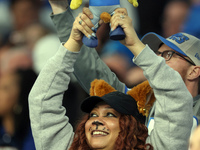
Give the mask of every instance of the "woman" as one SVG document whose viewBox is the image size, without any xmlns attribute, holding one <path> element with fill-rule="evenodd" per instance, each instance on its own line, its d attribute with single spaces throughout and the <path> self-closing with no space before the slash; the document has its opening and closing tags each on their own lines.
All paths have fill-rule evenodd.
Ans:
<svg viewBox="0 0 200 150">
<path fill-rule="evenodd" d="M 80 21 L 80 17 L 77 17 L 71 35 L 72 37 L 65 43 L 65 47 L 61 46 L 57 54 L 49 61 L 41 72 L 30 93 L 29 98 L 30 115 L 33 133 L 35 139 L 36 149 L 53 149 L 57 149 L 61 150 L 68 149 L 72 150 L 77 149 L 107 149 L 111 150 L 122 149 L 140 149 L 142 150 L 147 149 L 146 146 L 145 141 L 148 135 L 148 131 L 144 124 L 144 118 L 138 113 L 136 101 L 131 96 L 118 92 L 113 92 L 104 96 L 101 98 L 95 96 L 87 99 L 82 105 L 82 110 L 89 114 L 87 114 L 79 125 L 74 135 L 72 127 L 68 122 L 68 118 L 65 114 L 65 110 L 62 104 L 63 93 L 67 90 L 70 79 L 69 75 L 73 72 L 73 65 L 77 56 L 77 53 L 82 45 L 81 39 L 82 37 Z M 127 108 L 128 112 L 123 111 L 123 107 Z M 122 99 L 128 103 L 122 104 Z M 116 102 L 118 99 L 119 103 L 116 108 Z M 107 103 L 98 103 L 100 101 L 104 101 Z M 105 100 L 107 96 L 110 100 Z M 76 36 L 79 33 L 81 37 Z M 70 50 L 67 52 L 68 46 Z M 76 53 L 72 53 L 73 50 Z M 93 103 L 96 99 L 96 103 Z M 89 109 L 88 106 L 92 106 Z M 137 109 L 133 109 L 134 106 Z"/>
<path fill-rule="evenodd" d="M 97 149 L 97 148 L 114 150 L 131 149 L 146 149 L 145 141 L 147 136 L 147 129 L 143 123 L 145 118 L 138 112 L 137 107 L 136 101 L 130 96 L 117 91 L 106 94 L 102 97 L 96 96 L 92 96 L 88 98 L 82 103 L 81 107 L 82 111 L 88 113 L 78 126 L 75 133 L 75 137 L 70 150 L 79 149 Z M 103 91 L 106 89 L 99 89 L 99 91 Z"/>
<path fill-rule="evenodd" d="M 70 149 L 111 149 L 145 149 L 145 145 L 144 141 L 148 141 L 156 146 L 157 142 L 161 143 L 159 138 L 166 134 L 168 128 L 168 123 L 172 116 L 168 116 L 168 112 L 172 111 L 170 106 L 165 106 L 164 111 L 162 106 L 167 103 L 177 105 L 177 108 L 182 107 L 182 108 L 187 107 L 189 112 L 181 119 L 186 119 L 186 123 L 181 125 L 187 130 L 191 130 L 192 120 L 192 98 L 184 84 L 179 74 L 167 66 L 163 58 L 159 57 L 139 40 L 132 26 L 132 21 L 124 11 L 124 8 L 119 10 L 116 10 L 111 19 L 111 27 L 113 31 L 119 24 L 122 27 L 126 35 L 125 40 L 121 41 L 135 56 L 135 63 L 140 66 L 144 70 L 146 77 L 154 88 L 154 93 L 157 98 L 156 105 L 158 108 L 155 115 L 155 119 L 156 125 L 152 134 L 146 138 L 147 134 L 145 130 L 144 135 L 137 133 L 135 134 L 140 127 L 135 126 L 131 123 L 130 127 L 134 126 L 134 128 L 126 128 L 122 131 L 120 127 L 123 122 L 121 119 L 125 113 L 119 110 L 107 101 L 106 105 L 98 105 L 94 107 L 94 105 L 88 110 L 84 109 L 91 105 L 90 104 L 84 107 L 84 101 L 82 105 L 82 110 L 90 114 L 80 125 L 75 135 L 74 135 L 72 127 L 68 122 L 68 118 L 65 114 L 65 109 L 62 105 L 63 92 L 67 90 L 70 79 L 69 75 L 74 71 L 73 67 L 82 45 L 82 40 L 83 34 L 90 38 L 93 32 L 91 29 L 93 26 L 88 18 L 84 14 L 80 14 L 75 21 L 68 41 L 64 45 L 61 45 L 56 55 L 52 57 L 40 73 L 40 74 L 31 91 L 29 97 L 29 103 L 31 123 L 35 143 L 38 150 L 53 150 L 57 149 L 61 150 Z M 165 79 L 170 79 L 177 78 L 174 82 L 175 87 L 170 87 L 166 86 Z M 134 137 L 132 141 L 120 140 L 118 138 L 122 138 L 132 132 L 134 132 L 129 137 Z M 182 96 L 176 97 L 176 94 L 180 92 L 184 92 Z M 166 72 L 166 76 L 159 76 L 160 72 L 164 72 Z M 167 149 L 175 149 L 177 148 L 170 145 Z M 125 131 L 126 135 L 121 136 L 121 132 Z M 124 108 L 122 104 L 118 104 L 119 108 Z M 113 96 L 109 101 L 117 99 Z M 164 95 L 163 91 L 170 88 Z M 128 119 L 124 119 L 124 122 L 129 122 Z M 108 111 L 108 107 L 111 111 L 104 113 L 104 111 Z M 102 118 L 105 118 L 109 120 L 103 121 Z M 115 127 L 111 128 L 111 123 Z M 110 136 L 113 136 L 111 138 L 105 139 Z M 106 126 L 107 122 L 110 126 Z M 189 123 L 189 127 L 185 125 Z M 150 60 L 146 61 L 147 57 Z M 125 108 L 129 108 L 127 105 Z M 105 132 L 101 131 L 108 130 Z M 132 110 L 137 110 L 133 108 Z"/>
<path fill-rule="evenodd" d="M 33 139 L 30 127 L 28 105 L 28 95 L 32 86 L 35 81 L 37 76 L 36 75 L 32 70 L 28 69 L 26 70 L 19 70 L 10 72 L 6 72 L 8 73 L 2 75 L 0 79 L 0 147 L 5 149 L 9 147 L 12 150 L 12 148 L 16 150 L 35 150 L 34 142 Z"/>
</svg>

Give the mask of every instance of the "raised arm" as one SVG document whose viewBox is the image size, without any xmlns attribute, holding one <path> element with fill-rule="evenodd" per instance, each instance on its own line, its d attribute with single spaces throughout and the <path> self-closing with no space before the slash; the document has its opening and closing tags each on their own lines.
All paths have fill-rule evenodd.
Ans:
<svg viewBox="0 0 200 150">
<path fill-rule="evenodd" d="M 82 44 L 79 39 L 74 36 L 77 32 L 77 23 L 75 21 L 71 36 L 67 42 L 63 45 L 61 45 L 57 53 L 49 60 L 45 66 L 41 71 L 32 89 L 29 96 L 29 105 L 31 124 L 34 140 L 36 147 L 36 149 L 41 150 L 65 150 L 69 148 L 73 139 L 74 134 L 72 126 L 69 122 L 69 117 L 65 116 L 66 112 L 65 108 L 62 105 L 63 96 L 64 92 L 68 89 L 68 87 L 70 80 L 70 74 L 74 71 L 73 67 L 79 53 L 78 53 Z"/>
<path fill-rule="evenodd" d="M 31 126 L 36 147 L 36 149 L 41 150 L 56 150 L 54 149 L 64 150 L 69 146 L 73 137 L 73 130 L 72 126 L 68 123 L 69 117 L 65 116 L 66 110 L 62 105 L 63 95 L 66 90 L 67 90 L 70 79 L 69 74 L 74 71 L 72 67 L 76 56 L 68 51 L 61 45 L 56 55 L 52 57 L 41 71 L 30 93 L 29 98 L 29 106 L 30 112 Z M 74 58 L 71 60 L 67 58 Z"/>
<path fill-rule="evenodd" d="M 126 39 L 120 42 L 129 48 L 131 52 L 135 55 L 134 62 L 135 63 L 144 70 L 144 74 L 153 89 L 156 99 L 156 101 L 154 105 L 155 109 L 154 119 L 155 121 L 154 128 L 147 139 L 147 143 L 151 143 L 155 150 L 167 149 L 171 150 L 172 149 L 176 150 L 183 149 L 187 150 L 187 142 L 189 138 L 192 126 L 193 112 L 192 106 L 193 104 L 193 100 L 192 96 L 187 89 L 179 73 L 168 66 L 163 58 L 156 55 L 147 45 L 145 46 L 138 38 L 133 28 L 131 23 L 131 19 L 126 15 L 124 13 L 123 8 L 116 11 L 111 20 L 111 26 L 114 30 L 118 25 L 122 26 L 126 35 Z M 120 16 L 124 15 L 124 17 Z"/>
<path fill-rule="evenodd" d="M 166 149 L 171 149 L 178 150 L 180 149 L 187 150 L 187 142 L 189 138 L 192 126 L 193 111 L 192 107 L 193 103 L 193 99 L 191 95 L 187 89 L 179 73 L 174 70 L 167 65 L 166 65 L 165 61 L 162 57 L 156 56 L 152 50 L 147 46 L 138 56 L 134 61 L 136 64 L 144 70 L 145 77 L 149 80 L 150 85 L 153 89 L 156 99 L 154 106 L 155 111 L 154 118 L 155 123 L 154 128 L 150 133 L 150 135 L 147 140 L 147 143 L 151 143 L 154 147 L 155 150 Z"/>
<path fill-rule="evenodd" d="M 107 82 L 111 85 L 116 89 L 122 92 L 125 92 L 125 84 L 119 81 L 116 75 L 109 68 L 100 58 L 98 54 L 94 48 L 90 48 L 83 45 L 74 67 L 74 74 L 80 84 L 87 93 L 89 93 L 90 85 L 91 82 L 96 78 L 105 80 Z M 72 22 L 74 22 L 74 12 L 72 14 L 72 12 L 68 7 L 68 1 L 66 0 L 49 0 L 50 3 L 53 11 L 53 13 L 51 16 L 53 22 L 56 28 L 58 35 L 59 38 L 61 42 L 65 42 L 69 37 L 72 26 Z M 87 8 L 85 13 L 89 14 L 88 9 Z M 81 18 L 83 19 L 87 19 L 85 15 L 85 18 Z M 76 15 L 78 13 L 76 12 L 75 12 Z"/>
</svg>

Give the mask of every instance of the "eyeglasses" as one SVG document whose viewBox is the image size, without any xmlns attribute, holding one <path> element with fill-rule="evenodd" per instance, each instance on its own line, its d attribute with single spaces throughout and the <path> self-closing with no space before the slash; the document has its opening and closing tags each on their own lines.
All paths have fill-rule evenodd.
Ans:
<svg viewBox="0 0 200 150">
<path fill-rule="evenodd" d="M 196 66 L 193 62 L 187 59 L 183 56 L 181 54 L 174 52 L 176 51 L 169 50 L 168 50 L 161 52 L 157 51 L 156 53 L 157 55 L 161 55 L 166 61 L 169 61 L 175 53 L 177 55 L 179 56 L 185 60 L 189 63 L 195 66 Z"/>
</svg>

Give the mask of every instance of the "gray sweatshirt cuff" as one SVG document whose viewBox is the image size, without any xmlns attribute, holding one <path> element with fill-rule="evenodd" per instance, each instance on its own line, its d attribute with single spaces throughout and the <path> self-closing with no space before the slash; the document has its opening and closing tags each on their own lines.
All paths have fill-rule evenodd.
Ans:
<svg viewBox="0 0 200 150">
<path fill-rule="evenodd" d="M 152 63 L 158 62 L 157 60 L 162 58 L 160 57 L 158 58 L 156 54 L 155 54 L 153 50 L 152 51 L 148 45 L 146 45 L 144 49 L 142 51 L 138 56 L 133 58 L 133 62 L 144 70 L 145 69 L 144 66 L 151 66 Z"/>
<path fill-rule="evenodd" d="M 63 64 L 65 64 L 67 66 L 74 66 L 74 62 L 75 63 L 77 58 L 79 54 L 79 52 L 74 52 L 70 51 L 63 46 L 64 43 L 62 43 L 59 48 L 59 49 L 56 54 L 55 57 L 59 59 L 63 58 L 62 63 Z M 69 59 L 70 58 L 72 59 Z"/>
</svg>

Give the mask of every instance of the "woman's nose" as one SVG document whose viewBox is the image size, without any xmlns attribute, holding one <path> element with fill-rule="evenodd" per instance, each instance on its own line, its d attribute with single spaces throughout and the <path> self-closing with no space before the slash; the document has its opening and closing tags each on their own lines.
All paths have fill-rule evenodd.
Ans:
<svg viewBox="0 0 200 150">
<path fill-rule="evenodd" d="M 97 121 L 93 121 L 92 124 L 93 125 L 99 126 L 100 125 L 104 125 L 101 121 L 95 120 Z"/>
</svg>

